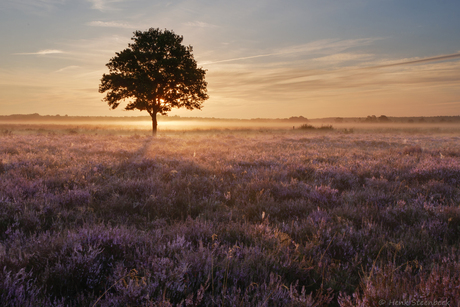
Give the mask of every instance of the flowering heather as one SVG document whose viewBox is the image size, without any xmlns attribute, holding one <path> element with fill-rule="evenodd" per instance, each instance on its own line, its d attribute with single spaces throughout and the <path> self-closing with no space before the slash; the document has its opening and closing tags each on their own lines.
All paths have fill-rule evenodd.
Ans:
<svg viewBox="0 0 460 307">
<path fill-rule="evenodd" d="M 0 136 L 0 301 L 6 306 L 377 306 L 379 301 L 403 300 L 407 302 L 448 300 L 451 307 L 460 304 L 460 138 L 455 135 L 446 136 L 424 134 L 313 132 L 295 130 L 289 131 L 169 132 L 155 138 L 139 135 L 93 135 L 70 132 L 63 134 L 6 133 Z"/>
</svg>

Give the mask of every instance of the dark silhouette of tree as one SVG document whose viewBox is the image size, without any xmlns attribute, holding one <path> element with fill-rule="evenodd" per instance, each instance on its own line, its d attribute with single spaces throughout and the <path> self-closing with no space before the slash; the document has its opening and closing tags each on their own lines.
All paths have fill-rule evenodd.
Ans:
<svg viewBox="0 0 460 307">
<path fill-rule="evenodd" d="M 132 37 L 133 43 L 129 44 L 127 49 L 117 53 L 106 65 L 111 73 L 103 75 L 99 89 L 100 93 L 108 92 L 104 99 L 112 109 L 117 108 L 121 101 L 128 100 L 125 110 L 146 110 L 152 118 L 152 126 L 153 136 L 157 131 L 157 114 L 165 115 L 173 108 L 201 109 L 203 102 L 208 98 L 205 77 L 206 70 L 197 67 L 197 64 L 192 54 L 192 46 L 182 46 L 183 37 L 176 34 L 172 31 L 151 28 L 146 32 L 136 31 Z"/>
<path fill-rule="evenodd" d="M 377 117 L 374 115 L 370 116 L 366 116 L 368 117 L 363 121 L 368 122 L 377 122 Z"/>
</svg>

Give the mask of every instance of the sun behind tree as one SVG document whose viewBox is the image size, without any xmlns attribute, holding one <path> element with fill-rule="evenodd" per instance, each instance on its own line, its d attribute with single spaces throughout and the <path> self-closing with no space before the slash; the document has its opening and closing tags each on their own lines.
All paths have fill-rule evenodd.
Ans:
<svg viewBox="0 0 460 307">
<path fill-rule="evenodd" d="M 173 108 L 201 109 L 204 101 L 208 98 L 205 77 L 206 70 L 198 68 L 192 54 L 193 47 L 182 45 L 183 37 L 175 34 L 173 31 L 150 28 L 147 32 L 135 31 L 132 39 L 134 43 L 129 44 L 127 49 L 117 53 L 106 65 L 109 69 L 110 74 L 103 74 L 99 88 L 100 93 L 108 92 L 103 100 L 113 109 L 117 108 L 121 101 L 128 99 L 125 110 L 146 110 L 152 118 L 152 133 L 156 136 L 157 128 L 157 113 L 164 115 Z"/>
</svg>

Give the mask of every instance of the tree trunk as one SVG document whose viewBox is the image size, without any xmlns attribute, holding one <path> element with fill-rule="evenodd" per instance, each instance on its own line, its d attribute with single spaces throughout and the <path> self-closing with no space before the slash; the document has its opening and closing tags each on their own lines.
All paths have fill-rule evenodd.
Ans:
<svg viewBox="0 0 460 307">
<path fill-rule="evenodd" d="M 157 115 L 156 117 L 157 113 L 155 112 L 154 112 L 150 114 L 152 119 L 152 135 L 155 137 L 157 134 Z"/>
</svg>

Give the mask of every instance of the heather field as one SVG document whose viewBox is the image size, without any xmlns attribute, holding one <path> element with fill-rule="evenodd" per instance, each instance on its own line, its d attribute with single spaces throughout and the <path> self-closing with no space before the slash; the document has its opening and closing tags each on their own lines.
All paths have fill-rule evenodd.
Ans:
<svg viewBox="0 0 460 307">
<path fill-rule="evenodd" d="M 458 133 L 435 134 L 431 133 L 345 130 L 317 131 L 286 130 L 194 131 L 168 131 L 151 138 L 146 131 L 118 132 L 110 130 L 44 127 L 40 130 L 10 126 L 0 136 L 0 299 L 2 306 L 381 306 L 422 302 L 460 304 L 460 137 Z"/>
</svg>

